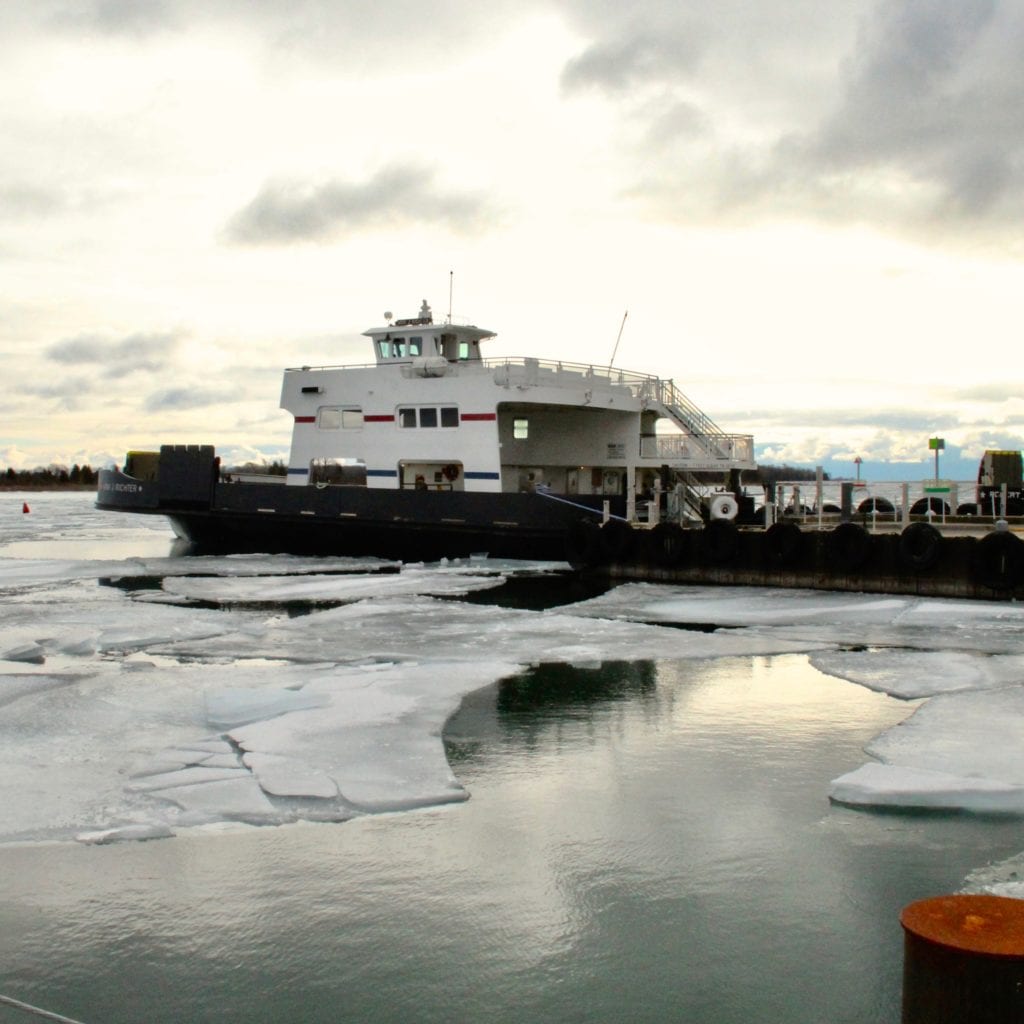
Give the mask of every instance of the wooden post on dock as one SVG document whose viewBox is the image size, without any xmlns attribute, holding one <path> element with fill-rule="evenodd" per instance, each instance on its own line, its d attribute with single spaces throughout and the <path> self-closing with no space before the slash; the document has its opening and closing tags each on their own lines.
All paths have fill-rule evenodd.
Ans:
<svg viewBox="0 0 1024 1024">
<path fill-rule="evenodd" d="M 854 485 L 852 482 L 842 482 L 841 487 L 840 518 L 842 522 L 849 522 L 852 518 L 852 500 Z"/>
<path fill-rule="evenodd" d="M 1024 900 L 982 894 L 946 896 L 918 901 L 904 908 L 900 918 L 904 931 L 904 958 L 902 1024 L 1007 1024 L 1024 1020 Z"/>
</svg>

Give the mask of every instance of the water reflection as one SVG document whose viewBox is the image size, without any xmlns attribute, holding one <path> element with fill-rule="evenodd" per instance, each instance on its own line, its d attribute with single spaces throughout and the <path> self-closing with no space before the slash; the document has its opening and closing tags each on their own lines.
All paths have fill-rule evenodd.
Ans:
<svg viewBox="0 0 1024 1024">
<path fill-rule="evenodd" d="M 521 675 L 500 682 L 497 687 L 496 708 L 499 716 L 511 714 L 529 714 L 553 710 L 561 711 L 573 706 L 577 707 L 650 695 L 656 687 L 657 676 L 654 661 L 605 662 L 599 668 L 577 668 L 569 665 L 548 663 L 532 667 Z"/>
<path fill-rule="evenodd" d="M 909 713 L 906 704 L 820 674 L 798 656 L 770 659 L 608 664 L 598 669 L 540 667 L 468 698 L 445 731 L 456 772 L 473 798 L 456 806 L 357 819 L 347 823 L 184 834 L 168 841 L 108 847 L 63 844 L 0 848 L 0 954 L 9 993 L 88 1022 L 159 1024 L 226 1017 L 258 1024 L 308 1024 L 477 1021 L 512 1024 L 527 1020 L 710 1024 L 819 1024 L 824 1021 L 870 1024 L 898 1019 L 901 905 L 954 888 L 977 863 L 1020 851 L 1018 824 L 854 813 L 827 804 L 827 780 L 863 761 L 862 747 L 875 733 Z M 796 724 L 801 704 L 809 711 L 805 727 Z"/>
</svg>

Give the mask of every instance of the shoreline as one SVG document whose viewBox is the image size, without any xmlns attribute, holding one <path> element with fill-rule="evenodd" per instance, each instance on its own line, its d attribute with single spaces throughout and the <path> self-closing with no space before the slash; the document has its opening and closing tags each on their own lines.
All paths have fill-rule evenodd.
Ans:
<svg viewBox="0 0 1024 1024">
<path fill-rule="evenodd" d="M 77 492 L 86 491 L 97 492 L 97 484 L 27 484 L 0 484 L 0 492 L 11 493 L 46 492 L 53 492 L 70 491 Z"/>
</svg>

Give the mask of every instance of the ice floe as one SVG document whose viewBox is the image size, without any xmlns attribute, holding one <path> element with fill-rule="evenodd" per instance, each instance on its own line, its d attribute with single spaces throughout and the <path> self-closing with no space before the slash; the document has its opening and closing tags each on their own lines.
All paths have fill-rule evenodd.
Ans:
<svg viewBox="0 0 1024 1024">
<path fill-rule="evenodd" d="M 62 559 L 7 557 L 0 554 L 0 839 L 57 837 L 96 843 L 163 837 L 182 827 L 342 820 L 354 815 L 462 800 L 467 794 L 446 761 L 440 731 L 465 694 L 542 662 L 595 666 L 603 662 L 805 653 L 821 671 L 910 701 L 907 720 L 867 746 L 867 763 L 831 783 L 833 800 L 858 805 L 1024 813 L 1024 607 L 1009 604 L 776 590 L 625 584 L 589 601 L 544 611 L 496 607 L 458 599 L 499 585 L 511 575 L 561 572 L 565 566 L 473 560 L 406 567 L 376 560 L 287 557 Z M 86 520 L 85 507 L 67 515 L 52 501 L 50 535 L 73 541 Z M 109 517 L 101 517 L 103 541 L 118 538 Z M 28 543 L 25 524 L 18 522 L 10 538 Z"/>
</svg>

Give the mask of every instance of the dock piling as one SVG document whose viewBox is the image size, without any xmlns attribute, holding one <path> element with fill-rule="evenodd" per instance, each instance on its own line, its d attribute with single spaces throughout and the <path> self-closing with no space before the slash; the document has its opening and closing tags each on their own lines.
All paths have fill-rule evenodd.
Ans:
<svg viewBox="0 0 1024 1024">
<path fill-rule="evenodd" d="M 1006 1024 L 1024 1020 L 1024 901 L 986 894 L 961 894 L 921 900 L 904 908 L 900 918 L 904 933 L 904 958 L 902 1024 Z"/>
</svg>

